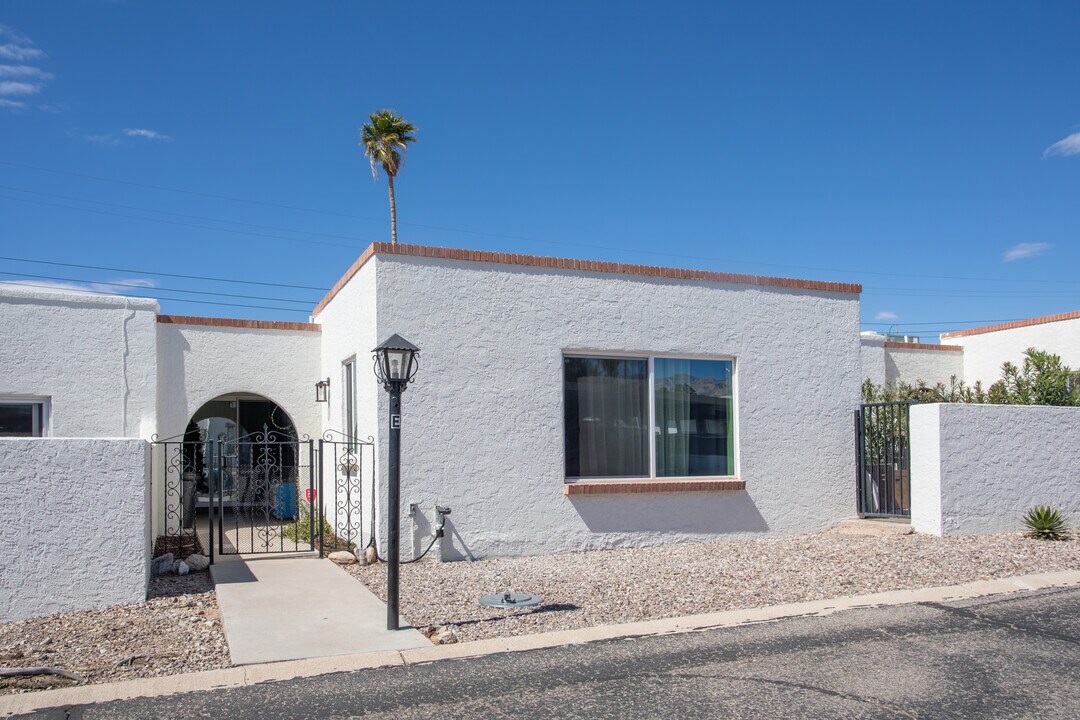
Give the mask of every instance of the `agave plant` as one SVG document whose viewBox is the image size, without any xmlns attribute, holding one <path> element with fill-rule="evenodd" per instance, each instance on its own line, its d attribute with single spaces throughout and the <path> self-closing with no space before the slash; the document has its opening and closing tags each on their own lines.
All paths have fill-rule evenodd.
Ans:
<svg viewBox="0 0 1080 720">
<path fill-rule="evenodd" d="M 1068 539 L 1068 532 L 1064 516 L 1058 511 L 1048 506 L 1041 505 L 1030 509 L 1023 518 L 1023 523 L 1029 529 L 1028 535 L 1038 539 L 1051 540 L 1063 540 Z"/>
</svg>

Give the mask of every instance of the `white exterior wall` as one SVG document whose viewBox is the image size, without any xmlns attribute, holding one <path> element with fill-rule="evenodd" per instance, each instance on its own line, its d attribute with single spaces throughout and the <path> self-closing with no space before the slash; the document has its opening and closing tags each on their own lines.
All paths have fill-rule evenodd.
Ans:
<svg viewBox="0 0 1080 720">
<path fill-rule="evenodd" d="M 964 375 L 969 385 L 980 380 L 985 387 L 1000 379 L 1002 366 L 1007 360 L 1018 366 L 1022 365 L 1024 351 L 1031 347 L 1051 352 L 1062 357 L 1063 363 L 1076 370 L 1080 370 L 1080 318 L 978 334 L 964 337 L 946 338 L 945 342 L 964 346 Z"/>
<path fill-rule="evenodd" d="M 49 399 L 48 435 L 54 437 L 150 437 L 156 430 L 155 422 L 157 374 L 156 351 L 156 301 L 136 298 L 67 294 L 2 287 L 0 294 L 0 383 L 0 397 L 22 396 Z"/>
<path fill-rule="evenodd" d="M 346 360 L 355 359 L 356 375 L 356 405 L 358 437 L 362 439 L 375 438 L 379 433 L 378 398 L 386 393 L 375 379 L 372 369 L 372 349 L 383 339 L 376 334 L 376 269 L 380 261 L 372 257 L 315 319 L 323 326 L 320 379 L 330 378 L 329 402 L 319 408 L 323 432 L 330 432 L 333 440 L 343 440 L 341 433 L 346 431 L 344 416 L 345 405 L 343 364 Z M 323 508 L 329 522 L 351 525 L 360 529 L 355 541 L 363 548 L 371 532 L 370 522 L 376 447 L 361 444 L 356 451 L 361 471 L 361 517 L 357 518 L 350 512 L 349 517 L 335 515 L 334 489 L 328 485 L 323 489 Z M 334 477 L 333 459 L 330 452 L 345 450 L 341 445 L 327 448 L 324 471 L 327 479 Z M 354 506 L 354 498 L 350 497 L 345 505 Z M 338 499 L 346 500 L 342 493 Z"/>
<path fill-rule="evenodd" d="M 140 439 L 118 439 L 0 438 L 0 545 L 5 549 L 0 569 L 0 624 L 35 616 L 146 600 L 150 557 L 148 443 Z"/>
<path fill-rule="evenodd" d="M 821 530 L 854 513 L 852 411 L 859 401 L 861 377 L 858 295 L 529 268 L 388 255 L 378 259 L 378 337 L 399 333 L 422 348 L 419 376 L 403 397 L 402 462 L 402 509 L 416 501 L 429 520 L 434 503 L 451 506 L 443 556 L 450 558 L 525 554 L 695 539 Z M 563 494 L 564 474 L 562 352 L 584 351 L 736 356 L 737 467 L 746 491 L 569 497 Z M 377 394 L 379 419 L 387 416 L 387 396 Z M 379 432 L 379 448 L 385 450 L 386 432 Z M 403 535 L 412 521 L 403 516 Z M 379 493 L 385 494 L 385 467 Z"/>
<path fill-rule="evenodd" d="M 955 351 L 914 349 L 890 347 L 885 347 L 884 352 L 886 384 L 893 385 L 902 382 L 916 385 L 922 382 L 931 386 L 942 382 L 947 388 L 953 375 L 958 380 L 964 380 L 964 353 Z"/>
<path fill-rule="evenodd" d="M 860 341 L 860 351 L 862 372 L 860 381 L 864 382 L 868 379 L 876 386 L 883 386 L 886 382 L 886 352 L 884 346 L 884 339 L 878 339 L 861 336 Z"/>
<path fill-rule="evenodd" d="M 1049 505 L 1065 512 L 1075 521 L 1080 511 L 1080 409 L 1063 407 L 944 404 L 911 407 L 911 483 L 913 529 L 940 535 L 965 535 L 1023 531 L 1022 516 L 1034 505 Z"/>
</svg>

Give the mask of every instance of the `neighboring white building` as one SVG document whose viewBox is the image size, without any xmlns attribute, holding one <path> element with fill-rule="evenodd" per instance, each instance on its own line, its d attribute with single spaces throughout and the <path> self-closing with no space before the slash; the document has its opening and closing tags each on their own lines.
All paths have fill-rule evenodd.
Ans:
<svg viewBox="0 0 1080 720">
<path fill-rule="evenodd" d="M 955 345 L 891 341 L 881 334 L 864 331 L 860 336 L 862 376 L 863 381 L 869 379 L 876 385 L 895 385 L 900 382 L 917 385 L 924 384 L 931 386 L 941 383 L 948 387 L 952 379 L 964 380 L 963 348 Z"/>
<path fill-rule="evenodd" d="M 980 381 L 985 387 L 1001 378 L 1003 364 L 1008 361 L 1018 366 L 1022 365 L 1024 351 L 1032 347 L 1059 355 L 1065 364 L 1074 369 L 1080 369 L 1080 310 L 1058 314 L 941 334 L 941 340 L 963 348 L 963 377 L 970 385 Z"/>
</svg>

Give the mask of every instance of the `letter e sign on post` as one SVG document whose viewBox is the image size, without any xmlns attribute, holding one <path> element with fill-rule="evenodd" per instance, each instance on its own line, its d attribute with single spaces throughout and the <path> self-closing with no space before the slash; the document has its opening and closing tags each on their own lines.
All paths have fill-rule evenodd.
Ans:
<svg viewBox="0 0 1080 720">
<path fill-rule="evenodd" d="M 391 415 L 390 422 L 391 429 L 401 429 L 401 418 L 400 414 Z"/>
</svg>

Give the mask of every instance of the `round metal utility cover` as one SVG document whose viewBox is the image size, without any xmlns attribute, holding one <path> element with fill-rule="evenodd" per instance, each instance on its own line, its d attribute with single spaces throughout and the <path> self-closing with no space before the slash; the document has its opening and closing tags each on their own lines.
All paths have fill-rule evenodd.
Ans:
<svg viewBox="0 0 1080 720">
<path fill-rule="evenodd" d="M 515 593 L 506 592 L 502 593 L 482 596 L 479 600 L 480 604 L 488 607 L 507 608 L 515 608 L 535 606 L 541 604 L 543 601 L 541 597 L 535 595 L 524 593 Z"/>
</svg>

